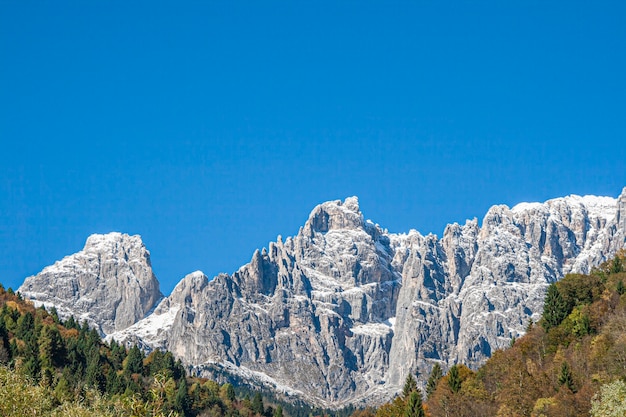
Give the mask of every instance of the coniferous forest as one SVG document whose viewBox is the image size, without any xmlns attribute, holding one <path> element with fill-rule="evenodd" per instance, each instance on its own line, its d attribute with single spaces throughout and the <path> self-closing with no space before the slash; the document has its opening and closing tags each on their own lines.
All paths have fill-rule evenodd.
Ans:
<svg viewBox="0 0 626 417">
<path fill-rule="evenodd" d="M 412 374 L 407 378 L 404 388 L 394 400 L 376 409 L 331 411 L 312 408 L 304 404 L 289 404 L 278 400 L 270 393 L 256 392 L 241 386 L 188 376 L 184 367 L 171 353 L 156 350 L 147 355 L 136 346 L 127 348 L 113 341 L 104 343 L 97 331 L 71 317 L 63 322 L 54 309 L 36 308 L 11 290 L 0 287 L 0 416 L 48 415 L 53 416 L 225 416 L 266 417 L 326 415 L 362 417 L 481 416 L 625 416 L 626 409 L 626 253 L 622 252 L 587 275 L 571 274 L 548 287 L 542 319 L 537 323 L 529 323 L 525 336 L 511 341 L 509 349 L 496 351 L 484 366 L 474 371 L 462 365 L 455 365 L 445 372 L 435 363 L 422 392 Z"/>
</svg>

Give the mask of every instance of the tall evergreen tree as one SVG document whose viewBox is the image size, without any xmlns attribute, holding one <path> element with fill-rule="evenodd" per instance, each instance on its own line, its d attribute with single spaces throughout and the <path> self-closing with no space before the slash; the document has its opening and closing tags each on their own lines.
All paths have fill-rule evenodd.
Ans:
<svg viewBox="0 0 626 417">
<path fill-rule="evenodd" d="M 44 325 L 41 330 L 38 340 L 39 350 L 39 359 L 40 363 L 43 368 L 50 368 L 59 364 L 62 360 L 63 342 L 59 332 L 55 325 L 50 326 L 48 325 Z"/>
<path fill-rule="evenodd" d="M 443 374 L 442 369 L 439 363 L 435 363 L 432 369 L 429 377 L 427 382 L 426 389 L 427 398 L 429 398 L 435 390 L 438 382 L 442 378 Z"/>
<path fill-rule="evenodd" d="M 143 355 L 141 351 L 137 345 L 133 345 L 129 351 L 125 362 L 124 371 L 128 374 L 141 374 L 143 371 Z"/>
<path fill-rule="evenodd" d="M 50 310 L 50 315 L 53 319 L 56 324 L 60 324 L 60 321 L 56 307 L 52 306 Z"/>
<path fill-rule="evenodd" d="M 72 315 L 65 321 L 64 326 L 65 327 L 68 329 L 78 329 L 79 327 L 73 315 Z"/>
<path fill-rule="evenodd" d="M 112 365 L 117 369 L 121 369 L 123 361 L 126 356 L 126 352 L 123 346 L 119 344 L 113 339 L 110 344 L 110 354 L 109 359 Z"/>
<path fill-rule="evenodd" d="M 542 324 L 546 331 L 553 327 L 557 326 L 568 316 L 567 304 L 560 293 L 555 283 L 553 283 L 548 288 L 547 294 L 545 299 Z"/>
<path fill-rule="evenodd" d="M 11 359 L 10 350 L 10 344 L 7 330 L 4 321 L 4 317 L 0 315 L 0 363 L 7 363 Z"/>
<path fill-rule="evenodd" d="M 574 384 L 573 377 L 569 366 L 567 362 L 563 362 L 561 368 L 560 374 L 558 379 L 559 385 L 568 387 L 567 388 L 575 394 L 576 390 Z"/>
<path fill-rule="evenodd" d="M 417 382 L 413 375 L 409 373 L 406 378 L 405 381 L 402 394 L 404 399 L 408 398 L 411 393 L 416 391 L 417 389 Z"/>
<path fill-rule="evenodd" d="M 411 392 L 408 399 L 404 412 L 404 417 L 425 417 L 425 413 L 423 408 L 421 392 L 418 390 Z"/>
<path fill-rule="evenodd" d="M 252 402 L 251 407 L 252 411 L 259 415 L 263 415 L 264 411 L 264 407 L 263 400 L 261 394 L 257 392 L 254 396 Z"/>
<path fill-rule="evenodd" d="M 101 392 L 103 392 L 106 387 L 106 380 L 102 370 L 101 358 L 97 347 L 92 349 L 87 359 L 87 364 L 85 372 L 86 385 L 94 388 Z"/>
<path fill-rule="evenodd" d="M 225 400 L 231 402 L 235 400 L 236 396 L 236 394 L 233 385 L 229 383 L 225 383 L 220 389 L 220 397 Z"/>
<path fill-rule="evenodd" d="M 17 326 L 15 331 L 15 335 L 19 338 L 27 342 L 34 330 L 35 325 L 33 316 L 31 312 L 26 312 L 20 316 L 17 320 Z"/>
<path fill-rule="evenodd" d="M 121 394 L 125 391 L 126 387 L 124 383 L 123 377 L 117 374 L 116 369 L 110 369 L 106 377 L 106 392 L 113 395 L 117 394 Z"/>
<path fill-rule="evenodd" d="M 175 398 L 175 408 L 184 415 L 187 415 L 189 411 L 189 405 L 190 399 L 189 399 L 187 383 L 186 378 L 182 378 L 179 383 L 177 392 Z"/>
<path fill-rule="evenodd" d="M 457 393 L 460 389 L 462 384 L 459 373 L 458 367 L 457 365 L 453 365 L 450 369 L 448 373 L 448 383 L 449 387 L 453 393 Z"/>
</svg>

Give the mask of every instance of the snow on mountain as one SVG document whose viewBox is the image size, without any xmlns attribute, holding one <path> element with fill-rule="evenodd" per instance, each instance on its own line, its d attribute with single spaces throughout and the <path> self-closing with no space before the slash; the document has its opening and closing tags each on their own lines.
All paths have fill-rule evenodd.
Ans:
<svg viewBox="0 0 626 417">
<path fill-rule="evenodd" d="M 620 197 L 569 196 L 540 203 L 521 203 L 511 208 L 501 205 L 490 208 L 480 226 L 476 219 L 447 226 L 441 238 L 431 234 L 424 236 L 413 230 L 405 234 L 392 234 L 362 216 L 357 197 L 323 203 L 314 209 L 297 235 L 270 243 L 268 248 L 254 253 L 250 262 L 231 275 L 221 274 L 211 280 L 199 271 L 186 276 L 148 317 L 113 333 L 108 337 L 149 348 L 169 349 L 197 374 L 219 378 L 225 372 L 321 406 L 340 407 L 349 404 L 377 404 L 390 398 L 399 391 L 408 372 L 417 373 L 422 384 L 435 362 L 445 367 L 459 361 L 476 368 L 497 349 L 523 333 L 529 321 L 539 319 L 547 286 L 570 272 L 587 272 L 625 246 L 626 228 L 626 187 Z M 98 305 L 98 300 L 85 291 L 78 299 Z M 35 288 L 28 293 L 41 298 L 46 288 Z M 58 302 L 58 296 L 46 299 Z"/>
<path fill-rule="evenodd" d="M 27 278 L 18 290 L 23 296 L 46 306 L 55 306 L 62 318 L 72 315 L 81 320 L 86 320 L 105 334 L 128 327 L 144 317 L 163 296 L 159 290 L 159 284 L 152 271 L 149 252 L 138 235 L 132 236 L 115 232 L 104 235 L 92 234 L 87 240 L 83 250 L 66 257 L 43 269 L 39 274 Z"/>
</svg>

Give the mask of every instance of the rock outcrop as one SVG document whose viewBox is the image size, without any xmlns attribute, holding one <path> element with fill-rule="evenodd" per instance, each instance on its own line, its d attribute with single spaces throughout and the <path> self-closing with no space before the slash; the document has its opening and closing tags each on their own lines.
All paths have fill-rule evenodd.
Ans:
<svg viewBox="0 0 626 417">
<path fill-rule="evenodd" d="M 296 236 L 270 243 L 268 248 L 254 253 L 250 262 L 231 275 L 221 274 L 211 280 L 199 271 L 186 276 L 149 316 L 108 337 L 149 348 L 169 349 L 196 374 L 218 378 L 224 371 L 318 405 L 336 408 L 349 404 L 363 405 L 381 403 L 399 391 L 408 372 L 415 373 L 422 384 L 436 362 L 445 369 L 458 361 L 476 368 L 497 349 L 507 346 L 512 338 L 522 335 L 529 322 L 540 319 L 546 287 L 570 272 L 588 272 L 626 245 L 626 188 L 619 198 L 570 196 L 541 203 L 523 203 L 514 207 L 492 206 L 479 226 L 477 219 L 447 226 L 441 238 L 412 231 L 406 234 L 392 234 L 364 218 L 356 198 L 324 203 L 315 208 Z M 94 312 L 107 310 L 99 301 L 90 304 Z M 23 293 L 41 298 L 46 288 Z"/>
<path fill-rule="evenodd" d="M 269 244 L 269 249 L 255 252 L 250 262 L 232 275 L 221 274 L 211 281 L 200 272 L 188 275 L 156 310 L 150 324 L 150 317 L 111 337 L 140 343 L 147 348 L 168 348 L 198 374 L 215 377 L 223 369 L 323 406 L 338 407 L 348 404 L 378 403 L 397 393 L 409 371 L 418 374 L 423 382 L 436 361 L 447 367 L 460 361 L 475 368 L 496 350 L 509 344 L 511 338 L 520 336 L 530 321 L 539 319 L 547 286 L 569 272 L 586 272 L 624 246 L 623 215 L 626 192 L 619 198 L 569 196 L 542 203 L 521 204 L 511 209 L 505 206 L 491 207 L 480 227 L 477 220 L 447 226 L 442 238 L 412 232 L 397 236 L 364 219 L 356 198 L 325 203 L 315 208 L 296 236 Z M 160 335 L 155 335 L 155 326 L 160 328 Z"/>
<path fill-rule="evenodd" d="M 87 320 L 89 324 L 96 327 L 103 335 L 122 330 L 144 318 L 163 296 L 159 289 L 159 283 L 152 271 L 149 252 L 138 235 L 132 236 L 119 233 L 110 233 L 105 235 L 94 234 L 88 238 L 83 250 L 67 257 L 44 269 L 35 276 L 28 277 L 18 290 L 23 296 L 46 306 L 55 306 L 62 318 L 73 314 L 80 321 Z"/>
</svg>

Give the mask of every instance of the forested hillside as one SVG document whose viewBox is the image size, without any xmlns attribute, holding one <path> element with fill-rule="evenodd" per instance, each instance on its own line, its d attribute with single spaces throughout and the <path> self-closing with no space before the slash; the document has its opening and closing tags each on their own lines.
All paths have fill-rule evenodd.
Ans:
<svg viewBox="0 0 626 417">
<path fill-rule="evenodd" d="M 6 291 L 0 284 L 0 416 L 48 415 L 53 416 L 252 416 L 279 417 L 283 415 L 282 406 L 274 400 L 267 406 L 261 393 L 238 388 L 229 383 L 221 385 L 213 381 L 185 376 L 185 370 L 179 361 L 175 361 L 171 353 L 156 350 L 146 357 L 137 346 L 127 349 L 113 341 L 109 344 L 103 343 L 97 331 L 89 328 L 86 323 L 78 324 L 74 317 L 62 322 L 53 308 L 49 313 L 43 308 L 36 308 L 10 289 Z M 286 406 L 293 416 L 311 412 L 311 408 Z"/>
<path fill-rule="evenodd" d="M 529 323 L 527 333 L 517 340 L 512 340 L 510 348 L 495 352 L 485 365 L 475 372 L 462 365 L 454 365 L 444 376 L 438 364 L 433 367 L 425 393 L 418 392 L 416 386 L 408 380 L 403 393 L 393 401 L 375 410 L 358 411 L 353 417 L 372 415 L 378 417 L 469 416 L 626 416 L 626 254 L 623 250 L 612 260 L 603 264 L 589 275 L 571 274 L 548 288 L 543 315 L 539 323 Z"/>
</svg>

